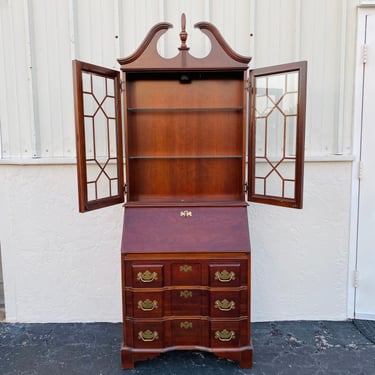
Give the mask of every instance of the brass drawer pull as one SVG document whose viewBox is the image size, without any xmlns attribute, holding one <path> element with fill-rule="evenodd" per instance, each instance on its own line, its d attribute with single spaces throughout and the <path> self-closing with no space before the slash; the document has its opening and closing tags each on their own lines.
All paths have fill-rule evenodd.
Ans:
<svg viewBox="0 0 375 375">
<path fill-rule="evenodd" d="M 145 331 L 140 331 L 138 334 L 138 339 L 139 339 L 145 342 L 151 342 L 158 339 L 159 337 L 158 332 L 156 331 L 152 331 L 149 330 Z"/>
<path fill-rule="evenodd" d="M 192 291 L 185 290 L 180 292 L 180 296 L 181 298 L 185 298 L 186 299 L 190 297 L 191 299 L 192 295 Z"/>
<path fill-rule="evenodd" d="M 235 309 L 235 302 L 233 301 L 228 301 L 227 299 L 221 300 L 223 301 L 216 300 L 215 303 L 214 307 L 217 308 L 222 311 L 229 311 Z"/>
<path fill-rule="evenodd" d="M 233 331 L 229 331 L 225 329 L 222 331 L 216 331 L 215 334 L 215 339 L 225 342 L 232 341 L 230 340 L 235 339 L 235 332 Z"/>
<path fill-rule="evenodd" d="M 142 300 L 138 301 L 138 309 L 140 309 L 143 311 L 151 311 L 158 308 L 158 304 L 156 300 L 152 301 L 149 299 L 147 299 L 143 301 Z"/>
<path fill-rule="evenodd" d="M 180 217 L 185 217 L 183 218 L 192 217 L 192 211 L 186 210 L 180 212 Z"/>
<path fill-rule="evenodd" d="M 217 271 L 215 274 L 215 280 L 217 280 L 220 282 L 231 282 L 229 281 L 235 280 L 236 276 L 234 272 L 233 271 L 229 272 L 227 270 L 223 270 L 222 272 Z"/>
<path fill-rule="evenodd" d="M 184 321 L 186 322 L 181 322 L 180 324 L 180 328 L 187 329 L 185 330 L 189 329 L 192 329 L 193 327 L 192 322 Z"/>
<path fill-rule="evenodd" d="M 151 272 L 148 270 L 144 271 L 146 272 L 139 272 L 137 275 L 137 280 L 142 282 L 145 283 L 154 282 L 152 281 L 158 280 L 158 276 L 157 272 Z"/>
<path fill-rule="evenodd" d="M 193 271 L 192 270 L 192 266 L 190 265 L 182 265 L 184 266 L 180 266 L 180 272 L 185 272 L 185 273 Z"/>
</svg>

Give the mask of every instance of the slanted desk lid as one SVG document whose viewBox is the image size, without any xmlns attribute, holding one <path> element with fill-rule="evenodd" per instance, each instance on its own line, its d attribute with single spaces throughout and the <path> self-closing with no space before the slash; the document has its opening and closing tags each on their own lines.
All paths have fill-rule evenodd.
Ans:
<svg viewBox="0 0 375 375">
<path fill-rule="evenodd" d="M 186 252 L 250 252 L 250 247 L 248 221 L 246 207 L 189 207 L 185 208 L 173 207 L 128 207 L 125 211 L 122 246 L 122 253 L 156 253 L 161 252 L 165 253 Z"/>
</svg>

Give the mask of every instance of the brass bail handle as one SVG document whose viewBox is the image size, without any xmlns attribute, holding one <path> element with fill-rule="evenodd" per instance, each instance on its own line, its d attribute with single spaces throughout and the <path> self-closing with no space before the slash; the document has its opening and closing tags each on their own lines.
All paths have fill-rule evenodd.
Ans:
<svg viewBox="0 0 375 375">
<path fill-rule="evenodd" d="M 180 212 L 180 217 L 185 217 L 183 218 L 191 217 L 192 215 L 192 211 L 186 210 Z"/>
</svg>

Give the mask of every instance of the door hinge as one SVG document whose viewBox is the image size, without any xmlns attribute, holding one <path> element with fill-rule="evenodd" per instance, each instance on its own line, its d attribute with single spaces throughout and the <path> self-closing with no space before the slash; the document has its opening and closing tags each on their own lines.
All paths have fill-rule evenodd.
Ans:
<svg viewBox="0 0 375 375">
<path fill-rule="evenodd" d="M 120 89 L 121 93 L 125 92 L 125 81 L 120 79 Z"/>
<path fill-rule="evenodd" d="M 246 81 L 245 86 L 245 88 L 248 92 L 251 87 L 251 82 L 249 77 Z"/>
<path fill-rule="evenodd" d="M 124 194 L 127 194 L 128 193 L 127 184 L 124 184 L 123 189 Z"/>
<path fill-rule="evenodd" d="M 247 193 L 248 193 L 248 183 L 245 183 L 244 186 L 244 192 Z"/>
<path fill-rule="evenodd" d="M 354 288 L 358 288 L 359 286 L 359 271 L 354 271 L 354 275 L 353 284 Z"/>
<path fill-rule="evenodd" d="M 362 47 L 362 64 L 366 64 L 367 63 L 368 53 L 368 45 L 366 44 L 365 43 Z"/>
<path fill-rule="evenodd" d="M 358 171 L 358 178 L 360 181 L 363 177 L 364 170 L 364 166 L 362 161 L 359 162 Z"/>
</svg>

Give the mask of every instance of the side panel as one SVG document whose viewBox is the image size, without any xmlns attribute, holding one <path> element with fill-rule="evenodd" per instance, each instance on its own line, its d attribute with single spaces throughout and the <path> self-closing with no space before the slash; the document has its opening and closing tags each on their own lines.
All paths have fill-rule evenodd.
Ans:
<svg viewBox="0 0 375 375">
<path fill-rule="evenodd" d="M 121 110 L 120 85 L 119 72 L 79 61 L 73 61 L 75 106 L 78 187 L 79 191 L 79 211 L 83 212 L 124 202 L 123 189 L 124 185 L 123 168 L 123 156 Z"/>
<path fill-rule="evenodd" d="M 303 188 L 304 156 L 305 117 L 306 99 L 306 79 L 307 63 L 305 61 L 271 67 L 256 69 L 250 72 L 251 90 L 250 104 L 249 153 L 249 200 L 256 202 L 296 208 L 302 208 Z"/>
</svg>

